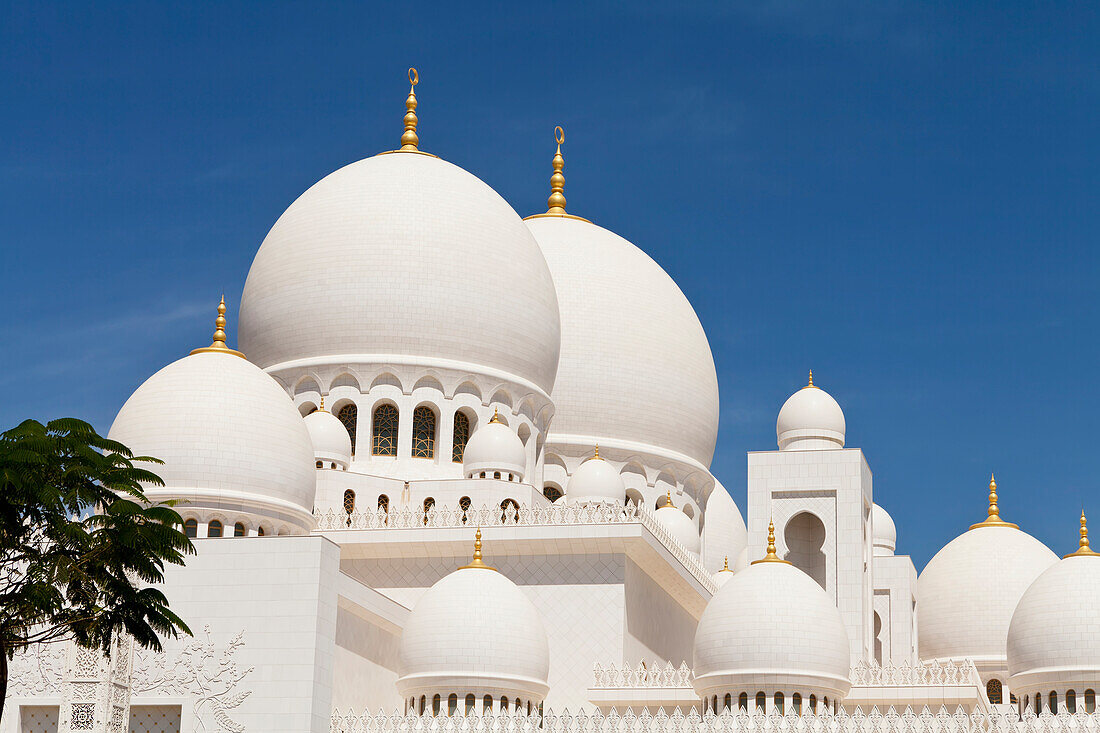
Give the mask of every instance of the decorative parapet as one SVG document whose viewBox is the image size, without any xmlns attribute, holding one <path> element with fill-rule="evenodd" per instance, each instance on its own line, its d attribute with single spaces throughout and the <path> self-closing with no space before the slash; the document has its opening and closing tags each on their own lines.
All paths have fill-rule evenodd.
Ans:
<svg viewBox="0 0 1100 733">
<path fill-rule="evenodd" d="M 594 683 L 591 689 L 613 689 L 632 688 L 636 689 L 653 688 L 692 688 L 693 673 L 685 663 L 676 668 L 668 661 L 662 667 L 659 662 L 648 665 L 644 662 L 635 667 L 625 667 L 621 668 L 611 665 L 605 668 L 598 664 L 594 668 Z"/>
<path fill-rule="evenodd" d="M 873 663 L 859 662 L 852 669 L 850 675 L 852 685 L 860 687 L 947 686 L 975 685 L 982 688 L 982 681 L 973 661 L 968 659 L 943 661 L 883 667 Z"/>
<path fill-rule="evenodd" d="M 605 505 L 554 504 L 549 506 L 511 505 L 505 510 L 498 506 L 483 506 L 466 510 L 447 507 L 433 508 L 427 511 L 413 507 L 402 507 L 389 510 L 342 512 L 330 510 L 315 513 L 318 532 L 329 532 L 360 530 L 408 530 L 415 529 L 508 526 L 563 526 L 639 524 L 647 529 L 709 593 L 715 593 L 717 586 L 697 555 L 688 550 L 671 535 L 650 511 L 633 503 L 625 504 L 617 503 Z"/>
<path fill-rule="evenodd" d="M 960 706 L 953 714 L 945 708 L 905 708 L 900 712 L 891 707 L 881 710 L 876 707 L 866 713 L 858 708 L 852 713 L 799 715 L 790 710 L 786 714 L 737 711 L 702 715 L 693 709 L 686 714 L 677 708 L 670 713 L 662 708 L 653 713 L 644 708 L 638 715 L 629 709 L 622 715 L 616 711 L 570 714 L 567 709 L 561 715 L 548 711 L 542 716 L 513 715 L 425 716 L 380 712 L 376 715 L 333 712 L 330 733 L 736 733 L 742 731 L 746 733 L 1100 733 L 1100 715 L 1083 713 L 1051 715 L 1048 711 L 1037 717 L 1030 713 L 1021 718 L 1011 713 L 966 713 Z"/>
</svg>

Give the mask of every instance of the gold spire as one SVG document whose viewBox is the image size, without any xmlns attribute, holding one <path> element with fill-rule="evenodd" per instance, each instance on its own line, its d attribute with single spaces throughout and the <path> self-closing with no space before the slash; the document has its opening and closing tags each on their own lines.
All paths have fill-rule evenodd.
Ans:
<svg viewBox="0 0 1100 733">
<path fill-rule="evenodd" d="M 674 507 L 674 505 L 671 496 L 671 488 L 667 489 L 666 502 L 665 507 Z"/>
<path fill-rule="evenodd" d="M 1100 553 L 1091 550 L 1089 543 L 1086 516 L 1083 508 L 1080 516 L 1079 543 L 1079 548 L 1074 552 L 1063 556 L 1066 558 L 1078 556 L 1087 556 L 1100 557 Z"/>
<path fill-rule="evenodd" d="M 999 527 L 1018 528 L 1018 525 L 1006 522 L 999 517 L 998 500 L 996 489 L 997 488 L 994 476 L 991 473 L 991 478 L 989 486 L 989 503 L 986 520 L 977 524 L 971 525 L 969 529 L 974 529 L 980 527 Z"/>
<path fill-rule="evenodd" d="M 489 421 L 490 424 L 499 423 L 503 424 L 503 419 L 499 415 L 498 411 L 496 407 L 494 407 L 494 413 L 493 417 Z"/>
<path fill-rule="evenodd" d="M 401 151 L 417 151 L 419 139 L 417 133 L 418 118 L 416 114 L 417 102 L 414 89 L 419 80 L 417 70 L 412 66 L 407 73 L 410 83 L 410 91 L 405 103 L 407 111 L 404 118 L 405 129 L 401 139 Z"/>
<path fill-rule="evenodd" d="M 472 559 L 470 563 L 460 568 L 463 569 L 473 568 L 475 569 L 496 570 L 496 568 L 489 566 L 483 561 L 482 554 L 481 530 L 478 526 L 475 537 L 475 547 Z"/>
<path fill-rule="evenodd" d="M 595 446 L 593 458 L 596 459 L 600 459 L 598 442 Z"/>
<path fill-rule="evenodd" d="M 225 315 L 226 309 L 224 295 L 222 295 L 221 300 L 217 308 L 218 315 L 216 319 L 216 327 L 211 345 L 207 347 L 196 348 L 189 353 L 191 354 L 206 353 L 210 352 L 230 354 L 245 358 L 244 353 L 229 348 L 226 343 L 226 335 L 225 331 L 226 321 Z"/>
<path fill-rule="evenodd" d="M 323 393 L 320 397 L 320 405 L 318 409 L 321 413 L 325 411 L 324 400 L 324 396 Z"/>
<path fill-rule="evenodd" d="M 721 572 L 731 572 L 728 566 L 728 556 L 724 556 L 724 566 Z"/>
<path fill-rule="evenodd" d="M 812 370 L 813 369 L 809 370 L 809 377 L 807 387 L 812 388 L 816 388 L 813 382 L 813 374 Z"/>
<path fill-rule="evenodd" d="M 774 562 L 788 564 L 792 564 L 787 561 L 779 558 L 776 552 L 774 522 L 770 520 L 769 524 L 768 539 L 766 554 L 763 558 L 752 562 L 753 565 L 768 562 Z"/>
<path fill-rule="evenodd" d="M 561 153 L 561 146 L 564 141 L 564 132 L 562 126 L 556 126 L 555 131 L 555 138 L 557 145 L 556 152 L 552 160 L 552 164 L 554 171 L 550 179 L 551 187 L 551 193 L 547 201 L 548 208 L 545 213 L 533 215 L 525 218 L 528 219 L 542 217 L 559 217 L 577 219 L 587 222 L 589 220 L 566 213 L 566 199 L 564 195 L 565 178 L 563 173 L 564 159 Z"/>
</svg>

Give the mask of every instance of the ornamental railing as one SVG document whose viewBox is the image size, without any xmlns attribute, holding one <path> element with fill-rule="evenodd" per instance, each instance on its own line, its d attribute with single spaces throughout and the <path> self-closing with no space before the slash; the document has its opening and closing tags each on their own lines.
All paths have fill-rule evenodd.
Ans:
<svg viewBox="0 0 1100 733">
<path fill-rule="evenodd" d="M 659 662 L 643 663 L 635 667 L 618 667 L 612 664 L 605 667 L 598 664 L 594 668 L 594 689 L 649 688 L 691 688 L 693 676 L 691 669 L 684 663 L 677 668 L 667 661 L 662 667 Z"/>
<path fill-rule="evenodd" d="M 401 507 L 388 510 L 341 512 L 330 509 L 315 513 L 318 531 L 377 530 L 506 526 L 572 526 L 618 524 L 640 524 L 658 539 L 661 543 L 708 592 L 715 593 L 717 586 L 697 555 L 688 550 L 670 534 L 649 510 L 634 504 L 555 504 L 548 506 L 532 506 L 510 502 L 505 509 L 500 506 L 472 507 L 466 510 L 449 507 L 434 507 L 426 511 L 415 507 Z"/>
<path fill-rule="evenodd" d="M 891 707 L 882 711 L 875 707 L 865 713 L 859 707 L 853 712 L 798 714 L 789 707 L 785 714 L 740 711 L 701 715 L 695 709 L 684 712 L 677 708 L 670 712 L 662 708 L 652 713 L 644 708 L 637 715 L 631 708 L 621 714 L 613 709 L 606 715 L 598 711 L 573 715 L 568 712 L 528 716 L 522 714 L 448 715 L 442 713 L 438 716 L 380 712 L 376 715 L 333 712 L 330 733 L 827 733 L 1100 733 L 1100 716 L 1086 713 L 1026 714 L 1021 718 L 1011 713 L 966 713 L 960 706 L 953 714 L 945 708 L 905 709 L 898 711 Z"/>
<path fill-rule="evenodd" d="M 904 664 L 896 666 L 880 666 L 876 664 L 863 662 L 857 663 L 852 669 L 850 675 L 852 686 L 888 687 L 893 686 L 954 686 L 972 684 L 982 688 L 981 678 L 973 661 L 966 659 L 941 662 L 936 661 L 914 664 Z"/>
</svg>

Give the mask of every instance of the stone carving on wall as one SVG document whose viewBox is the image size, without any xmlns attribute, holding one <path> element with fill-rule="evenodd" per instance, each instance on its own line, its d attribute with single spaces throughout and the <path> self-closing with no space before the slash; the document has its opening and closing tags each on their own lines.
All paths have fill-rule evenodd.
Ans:
<svg viewBox="0 0 1100 733">
<path fill-rule="evenodd" d="M 19 654 L 10 662 L 9 673 L 8 695 L 14 697 L 48 697 L 60 695 L 65 671 L 66 647 L 65 643 L 47 643 L 34 645 Z"/>
<path fill-rule="evenodd" d="M 246 727 L 234 720 L 231 713 L 251 695 L 251 690 L 240 689 L 239 685 L 254 668 L 241 666 L 236 659 L 237 652 L 244 644 L 242 631 L 235 635 L 224 649 L 216 648 L 208 625 L 203 634 L 195 637 L 172 658 L 146 650 L 138 650 L 135 655 L 131 691 L 134 696 L 186 697 L 192 700 L 197 730 L 223 733 L 243 733 Z"/>
</svg>

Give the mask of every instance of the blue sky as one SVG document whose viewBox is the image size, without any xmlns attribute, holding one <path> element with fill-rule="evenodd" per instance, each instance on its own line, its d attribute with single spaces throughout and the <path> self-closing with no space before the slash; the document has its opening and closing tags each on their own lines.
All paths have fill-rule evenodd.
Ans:
<svg viewBox="0 0 1100 733">
<path fill-rule="evenodd" d="M 0 26 L 0 281 L 6 306 L 0 315 L 0 425 L 64 415 L 83 416 L 105 432 L 127 395 L 151 373 L 209 339 L 213 305 L 224 290 L 233 319 L 253 252 L 282 210 L 310 184 L 347 162 L 395 147 L 401 131 L 406 67 L 418 66 L 422 146 L 476 173 L 525 215 L 545 209 L 554 124 L 565 126 L 569 209 L 629 238 L 665 267 L 691 299 L 709 335 L 722 386 L 721 431 L 713 469 L 744 508 L 745 451 L 774 448 L 774 415 L 810 369 L 846 410 L 849 445 L 864 449 L 875 476 L 875 496 L 899 524 L 899 550 L 912 554 L 919 569 L 941 545 L 983 516 L 989 472 L 997 471 L 1003 513 L 1061 553 L 1073 550 L 1082 502 L 1100 519 L 1098 298 L 1100 201 L 1100 13 L 1090 4 L 836 2 L 766 1 L 758 3 L 669 4 L 200 3 L 6 4 Z"/>
</svg>

